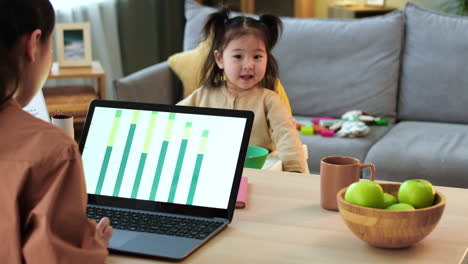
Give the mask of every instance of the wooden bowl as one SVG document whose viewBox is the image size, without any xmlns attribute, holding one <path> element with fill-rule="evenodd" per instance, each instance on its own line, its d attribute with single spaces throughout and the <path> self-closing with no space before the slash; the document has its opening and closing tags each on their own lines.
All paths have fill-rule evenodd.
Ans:
<svg viewBox="0 0 468 264">
<path fill-rule="evenodd" d="M 418 242 L 427 236 L 435 227 L 439 221 L 443 213 L 446 202 L 445 198 L 440 192 L 436 191 L 435 201 L 433 206 L 412 211 L 396 211 L 363 207 L 349 203 L 344 200 L 344 195 L 347 188 L 343 188 L 337 194 L 337 199 L 339 211 L 346 224 L 355 235 L 362 240 L 373 246 L 384 248 L 403 248 L 408 247 Z M 394 195 L 396 198 L 398 190 L 401 183 L 379 183 L 385 192 Z"/>
</svg>

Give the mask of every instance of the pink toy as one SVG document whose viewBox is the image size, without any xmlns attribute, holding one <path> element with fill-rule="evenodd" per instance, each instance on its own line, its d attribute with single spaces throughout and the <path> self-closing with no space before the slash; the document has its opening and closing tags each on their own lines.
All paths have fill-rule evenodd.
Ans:
<svg viewBox="0 0 468 264">
<path fill-rule="evenodd" d="M 335 132 L 332 130 L 322 130 L 320 134 L 321 134 L 322 137 L 333 137 L 335 136 Z"/>
<path fill-rule="evenodd" d="M 329 117 L 320 117 L 318 118 L 313 119 L 310 121 L 314 124 L 319 124 L 320 120 L 332 120 L 335 118 Z"/>
</svg>

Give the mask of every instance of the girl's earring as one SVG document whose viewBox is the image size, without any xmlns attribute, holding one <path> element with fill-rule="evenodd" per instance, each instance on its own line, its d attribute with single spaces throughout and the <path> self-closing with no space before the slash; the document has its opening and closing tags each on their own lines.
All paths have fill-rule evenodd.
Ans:
<svg viewBox="0 0 468 264">
<path fill-rule="evenodd" d="M 226 75 L 223 69 L 222 80 L 222 81 L 226 81 L 227 77 L 226 79 Z"/>
</svg>

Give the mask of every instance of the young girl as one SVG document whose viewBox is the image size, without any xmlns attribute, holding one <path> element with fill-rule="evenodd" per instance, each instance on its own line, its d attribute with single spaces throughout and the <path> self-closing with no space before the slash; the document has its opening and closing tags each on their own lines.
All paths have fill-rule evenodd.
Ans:
<svg viewBox="0 0 468 264">
<path fill-rule="evenodd" d="M 201 78 L 203 86 L 179 103 L 180 105 L 247 110 L 255 112 L 255 117 L 249 145 L 261 146 L 272 151 L 276 148 L 283 165 L 283 170 L 295 172 L 306 172 L 306 161 L 300 140 L 295 127 L 295 122 L 288 110 L 274 90 L 274 85 L 278 75 L 278 65 L 271 52 L 279 37 L 282 26 L 280 19 L 272 15 L 261 15 L 259 20 L 243 16 L 229 18 L 229 11 L 224 9 L 209 16 L 203 30 L 204 39 L 213 38 L 211 48 L 203 68 Z"/>
<path fill-rule="evenodd" d="M 0 232 L 3 242 L 0 253 L 2 263 L 104 263 L 107 253 L 107 246 L 113 231 L 109 224 L 109 219 L 102 219 L 98 224 L 88 221 L 85 210 L 87 199 L 80 153 L 75 142 L 60 129 L 34 117 L 22 109 L 42 86 L 47 78 L 52 62 L 52 34 L 55 22 L 55 17 L 53 7 L 48 0 L 0 0 L 0 82 L 0 179 L 0 206 L 2 214 L 0 221 Z"/>
</svg>

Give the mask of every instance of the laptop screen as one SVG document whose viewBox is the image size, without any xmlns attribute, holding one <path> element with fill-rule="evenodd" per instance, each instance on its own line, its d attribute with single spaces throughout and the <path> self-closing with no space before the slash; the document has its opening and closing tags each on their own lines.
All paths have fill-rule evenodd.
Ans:
<svg viewBox="0 0 468 264">
<path fill-rule="evenodd" d="M 195 206 L 226 209 L 229 202 L 240 151 L 248 118 L 166 111 L 157 111 L 97 106 L 88 118 L 86 134 L 80 143 L 88 194 L 99 195 Z"/>
</svg>

